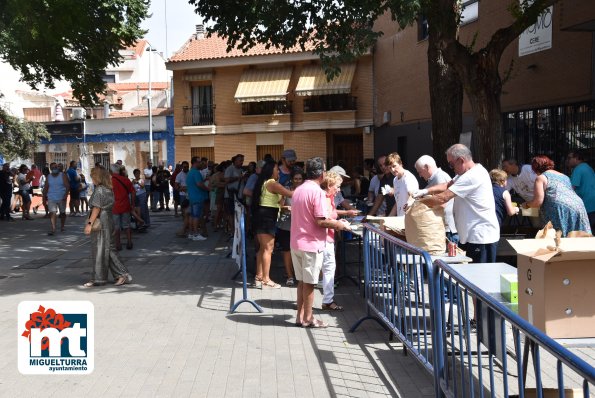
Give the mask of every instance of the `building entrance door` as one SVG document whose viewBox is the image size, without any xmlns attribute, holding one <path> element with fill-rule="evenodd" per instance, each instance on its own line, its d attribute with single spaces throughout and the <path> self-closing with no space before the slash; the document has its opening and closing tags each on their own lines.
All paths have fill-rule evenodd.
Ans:
<svg viewBox="0 0 595 398">
<path fill-rule="evenodd" d="M 353 169 L 356 165 L 363 166 L 363 141 L 361 132 L 356 134 L 335 134 L 330 137 L 329 155 L 327 170 L 341 162 L 343 166 L 349 176 Z"/>
</svg>

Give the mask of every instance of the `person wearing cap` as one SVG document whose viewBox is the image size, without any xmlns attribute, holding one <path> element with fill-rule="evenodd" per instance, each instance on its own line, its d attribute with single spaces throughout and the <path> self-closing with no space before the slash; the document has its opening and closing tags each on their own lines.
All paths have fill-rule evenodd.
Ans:
<svg viewBox="0 0 595 398">
<path fill-rule="evenodd" d="M 349 200 L 345 199 L 342 194 L 340 188 L 336 193 L 334 197 L 334 203 L 335 207 L 341 207 L 346 210 L 353 211 L 347 215 L 353 216 L 357 215 L 357 209 L 351 204 Z M 336 173 L 343 178 L 350 178 L 346 173 L 345 169 L 338 165 L 332 167 L 329 171 Z"/>
<path fill-rule="evenodd" d="M 283 153 L 281 159 L 281 164 L 279 168 L 279 183 L 288 189 L 291 185 L 291 174 L 295 165 L 297 158 L 295 150 L 291 149 L 286 149 Z"/>
<path fill-rule="evenodd" d="M 411 196 L 419 190 L 419 183 L 413 174 L 409 170 L 404 169 L 400 155 L 398 153 L 394 152 L 387 156 L 385 161 L 388 168 L 394 177 L 393 184 L 395 203 L 388 216 L 404 216 L 408 201 Z"/>
</svg>

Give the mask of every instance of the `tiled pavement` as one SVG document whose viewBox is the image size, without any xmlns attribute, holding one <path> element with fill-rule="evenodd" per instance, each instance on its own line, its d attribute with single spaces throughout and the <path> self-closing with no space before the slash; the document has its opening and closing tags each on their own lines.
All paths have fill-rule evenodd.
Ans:
<svg viewBox="0 0 595 398">
<path fill-rule="evenodd" d="M 85 289 L 80 286 L 89 278 L 90 264 L 89 241 L 82 233 L 83 218 L 68 218 L 67 232 L 51 237 L 45 235 L 50 221 L 37 217 L 34 221 L 0 222 L 0 354 L 0 397 L 53 396 L 95 396 L 280 397 L 341 396 L 350 397 L 385 396 L 411 398 L 433 396 L 432 379 L 411 356 L 403 356 L 401 345 L 389 341 L 387 333 L 374 322 L 364 323 L 356 333 L 348 333 L 349 327 L 365 313 L 359 290 L 347 281 L 337 288 L 337 300 L 346 307 L 346 312 L 316 314 L 333 326 L 325 330 L 306 330 L 293 326 L 296 290 L 287 287 L 277 290 L 249 289 L 249 293 L 265 310 L 260 315 L 248 304 L 242 304 L 237 314 L 229 315 L 229 308 L 242 294 L 241 283 L 230 280 L 237 270 L 235 263 L 226 257 L 230 247 L 223 233 L 212 233 L 206 242 L 196 242 L 174 237 L 180 221 L 168 213 L 158 213 L 148 233 L 134 235 L 134 250 L 121 253 L 134 278 L 134 283 L 126 286 Z M 95 370 L 90 376 L 23 376 L 17 370 L 17 306 L 20 301 L 33 299 L 48 300 L 90 300 L 95 306 Z M 272 278 L 281 281 L 282 268 L 276 256 Z M 321 295 L 317 292 L 316 307 L 320 306 Z"/>
</svg>

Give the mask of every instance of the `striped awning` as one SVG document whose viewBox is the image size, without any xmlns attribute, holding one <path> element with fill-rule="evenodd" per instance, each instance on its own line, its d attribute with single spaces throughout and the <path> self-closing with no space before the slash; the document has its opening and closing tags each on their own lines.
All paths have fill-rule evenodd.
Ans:
<svg viewBox="0 0 595 398">
<path fill-rule="evenodd" d="M 189 81 L 211 81 L 213 76 L 214 75 L 210 72 L 204 72 L 206 73 L 190 74 L 184 75 L 184 80 Z"/>
<path fill-rule="evenodd" d="M 242 75 L 234 97 L 236 102 L 242 103 L 247 102 L 276 101 L 285 101 L 292 72 L 292 67 L 284 67 L 282 68 L 260 69 L 248 69 L 244 71 Z"/>
<path fill-rule="evenodd" d="M 328 81 L 325 73 L 320 65 L 308 65 L 303 68 L 295 91 L 296 95 L 301 96 L 311 96 L 335 94 L 345 94 L 351 92 L 351 86 L 355 71 L 355 64 L 340 65 L 341 71 L 339 75 L 334 77 L 332 81 Z"/>
</svg>

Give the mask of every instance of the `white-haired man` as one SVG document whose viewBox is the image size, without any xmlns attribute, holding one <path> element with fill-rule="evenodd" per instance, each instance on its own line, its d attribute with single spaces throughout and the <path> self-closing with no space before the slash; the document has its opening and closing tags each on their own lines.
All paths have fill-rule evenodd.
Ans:
<svg viewBox="0 0 595 398">
<path fill-rule="evenodd" d="M 437 166 L 434 158 L 428 155 L 423 155 L 415 162 L 415 168 L 419 176 L 427 182 L 426 188 L 445 183 L 449 183 L 452 179 L 447 173 Z M 454 200 L 450 200 L 444 205 L 445 215 L 444 219 L 447 239 L 458 244 L 459 242 L 459 238 L 454 219 L 453 210 Z"/>
<path fill-rule="evenodd" d="M 448 164 L 457 175 L 450 182 L 436 185 L 417 192 L 413 197 L 420 197 L 426 194 L 434 195 L 421 200 L 430 207 L 442 205 L 455 198 L 453 208 L 456 227 L 459 234 L 461 245 L 466 251 L 468 257 L 477 263 L 488 263 L 495 262 L 498 242 L 500 237 L 500 231 L 495 209 L 495 204 L 491 180 L 487 171 L 482 165 L 473 161 L 471 152 L 465 145 L 455 144 L 446 151 Z"/>
</svg>

